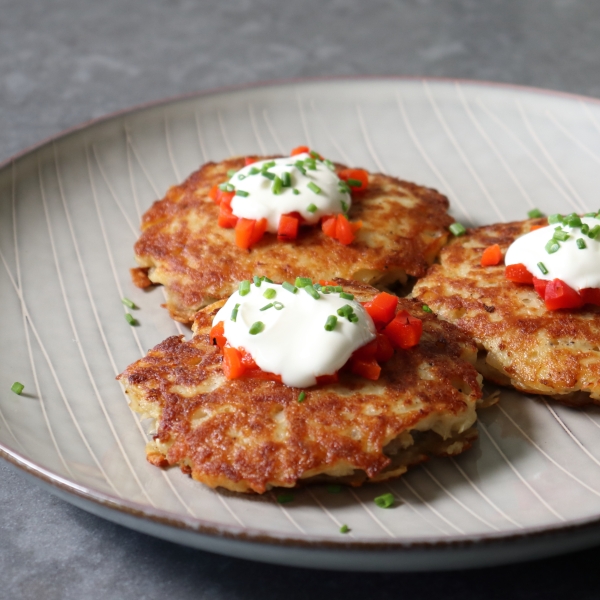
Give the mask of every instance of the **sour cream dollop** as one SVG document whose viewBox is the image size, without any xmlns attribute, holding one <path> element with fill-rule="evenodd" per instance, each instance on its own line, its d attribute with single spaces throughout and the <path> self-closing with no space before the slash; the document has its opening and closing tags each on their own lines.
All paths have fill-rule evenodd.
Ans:
<svg viewBox="0 0 600 600">
<path fill-rule="evenodd" d="M 298 212 L 305 220 L 306 224 L 316 224 L 323 216 L 339 214 L 347 212 L 351 205 L 351 197 L 346 185 L 335 173 L 330 162 L 311 157 L 307 152 L 295 156 L 259 161 L 245 167 L 234 174 L 227 182 L 235 188 L 236 193 L 231 202 L 232 213 L 237 217 L 258 220 L 263 218 L 267 219 L 267 231 L 276 234 L 281 216 L 293 212 Z M 274 177 L 278 178 L 284 184 L 289 180 L 289 186 L 276 184 Z"/>
<path fill-rule="evenodd" d="M 353 352 L 376 338 L 376 330 L 372 320 L 359 302 L 342 297 L 336 292 L 325 294 L 317 291 L 320 298 L 316 299 L 303 288 L 296 288 L 295 294 L 280 285 L 262 281 L 258 288 L 254 283 L 249 286 L 249 292 L 242 296 L 239 291 L 234 293 L 214 317 L 213 326 L 222 321 L 224 325 L 224 334 L 229 344 L 235 348 L 242 348 L 250 354 L 260 369 L 280 375 L 284 384 L 295 387 L 308 387 L 316 384 L 316 377 L 333 374 L 345 364 Z M 351 306 L 358 319 L 354 322 L 336 312 L 346 305 Z M 327 331 L 324 326 L 331 315 L 336 317 L 337 321 L 332 331 Z M 250 329 L 258 321 L 265 326 L 259 333 L 251 334 Z M 234 322 L 231 317 L 236 305 L 239 305 Z M 264 306 L 281 303 L 261 311 Z M 275 296 L 268 298 L 273 293 L 266 290 L 275 290 Z"/>
<path fill-rule="evenodd" d="M 509 246 L 505 256 L 505 265 L 522 264 L 537 278 L 545 280 L 560 279 L 576 291 L 587 288 L 600 288 L 600 239 L 592 239 L 582 232 L 581 227 L 575 227 L 565 224 L 557 223 L 530 232 L 520 237 Z M 549 254 L 546 246 L 553 236 L 557 227 L 569 236 L 565 241 L 556 240 L 560 247 L 555 251 Z M 593 217 L 581 217 L 582 225 L 587 225 L 590 231 L 595 227 L 600 225 L 600 220 Z M 543 273 L 537 263 L 543 263 L 548 273 Z M 584 242 L 585 248 L 579 248 L 578 243 L 580 239 Z"/>
</svg>

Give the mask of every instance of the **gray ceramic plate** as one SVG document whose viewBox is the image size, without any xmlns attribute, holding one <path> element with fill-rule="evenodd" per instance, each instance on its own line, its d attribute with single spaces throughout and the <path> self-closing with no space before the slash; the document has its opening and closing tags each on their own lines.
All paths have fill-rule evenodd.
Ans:
<svg viewBox="0 0 600 600">
<path fill-rule="evenodd" d="M 597 408 L 575 410 L 504 391 L 500 403 L 481 414 L 479 444 L 458 459 L 434 460 L 393 483 L 332 494 L 319 487 L 299 491 L 293 504 L 279 505 L 271 495 L 249 497 L 211 491 L 175 470 L 161 472 L 144 460 L 145 428 L 130 411 L 114 376 L 166 336 L 190 332 L 168 319 L 161 288 L 145 293 L 132 286 L 128 272 L 141 214 L 158 197 L 205 161 L 243 154 L 281 153 L 305 142 L 333 160 L 392 174 L 437 188 L 450 197 L 454 216 L 464 223 L 481 224 L 522 218 L 535 206 L 547 213 L 599 209 L 598 177 L 600 158 L 600 105 L 594 100 L 503 86 L 453 81 L 365 79 L 281 84 L 195 96 L 135 110 L 78 128 L 16 158 L 0 168 L 0 328 L 3 340 L 0 365 L 0 454 L 72 503 L 124 525 L 199 548 L 258 560 L 326 568 L 377 570 L 435 569 L 493 564 L 559 552 L 600 542 L 600 415 Z M 127 296 L 137 304 L 138 327 L 129 327 L 120 298 Z M 397 502 L 393 509 L 378 509 L 372 498 L 383 492 L 393 492 Z M 26 384 L 22 397 L 9 392 L 15 379 Z M 350 534 L 339 534 L 341 524 L 350 526 Z"/>
</svg>

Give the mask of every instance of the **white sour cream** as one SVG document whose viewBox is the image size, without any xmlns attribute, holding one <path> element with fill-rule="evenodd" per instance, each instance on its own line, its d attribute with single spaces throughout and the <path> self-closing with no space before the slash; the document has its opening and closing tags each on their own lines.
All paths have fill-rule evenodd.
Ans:
<svg viewBox="0 0 600 600">
<path fill-rule="evenodd" d="M 547 280 L 560 279 L 576 291 L 586 288 L 600 288 L 600 241 L 596 239 L 591 239 L 581 231 L 580 227 L 571 227 L 567 225 L 553 224 L 528 233 L 514 241 L 509 247 L 505 256 L 505 266 L 522 263 L 536 278 Z M 565 241 L 559 241 L 560 246 L 558 250 L 551 254 L 546 251 L 545 246 L 553 236 L 555 228 L 560 226 L 570 237 Z M 587 224 L 591 229 L 600 224 L 600 220 L 593 217 L 581 217 L 582 224 Z M 577 248 L 577 239 L 583 239 L 586 245 L 584 249 Z M 548 273 L 544 274 L 537 265 L 541 262 L 546 268 Z"/>
<path fill-rule="evenodd" d="M 263 282 L 260 287 L 251 284 L 249 293 L 242 297 L 238 291 L 232 295 L 214 317 L 213 324 L 224 322 L 224 334 L 229 344 L 235 348 L 242 348 L 249 353 L 262 370 L 280 375 L 286 385 L 296 387 L 307 387 L 315 385 L 317 376 L 333 374 L 345 364 L 355 350 L 375 339 L 376 330 L 372 320 L 359 302 L 342 298 L 335 292 L 328 294 L 319 293 L 319 299 L 315 299 L 300 287 L 294 294 L 280 285 Z M 358 322 L 352 322 L 336 312 L 345 305 L 351 305 Z M 337 316 L 337 324 L 331 332 L 324 329 L 326 322 L 331 314 Z M 250 334 L 250 327 L 258 321 L 264 323 L 264 330 L 254 335 Z M 279 310 L 274 307 L 261 311 L 262 307 L 277 301 L 284 306 Z M 276 296 L 269 300 L 263 295 L 267 289 L 276 290 Z M 230 318 L 237 303 L 239 306 L 235 322 Z"/>
<path fill-rule="evenodd" d="M 228 182 L 245 195 L 235 195 L 231 203 L 232 212 L 237 217 L 257 220 L 267 218 L 267 232 L 276 233 L 282 215 L 297 211 L 308 224 L 315 224 L 324 216 L 347 212 L 351 205 L 351 198 L 349 193 L 340 188 L 341 181 L 333 170 L 324 162 L 318 159 L 314 161 L 315 169 L 303 168 L 304 172 L 294 164 L 311 158 L 309 154 L 305 153 L 294 156 L 256 162 L 245 167 L 233 175 Z M 273 180 L 266 177 L 261 173 L 255 173 L 255 170 L 261 170 L 264 164 L 274 161 L 275 165 L 267 169 L 269 173 L 283 179 L 285 173 L 289 173 L 291 187 L 282 187 L 279 194 L 273 193 Z"/>
</svg>

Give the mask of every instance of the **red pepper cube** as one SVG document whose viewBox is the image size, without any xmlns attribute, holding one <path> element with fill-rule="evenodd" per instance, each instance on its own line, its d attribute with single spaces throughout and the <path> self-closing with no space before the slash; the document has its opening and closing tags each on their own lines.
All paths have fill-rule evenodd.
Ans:
<svg viewBox="0 0 600 600">
<path fill-rule="evenodd" d="M 383 332 L 388 338 L 393 346 L 400 349 L 408 349 L 418 344 L 422 334 L 422 322 L 420 319 L 413 317 L 405 310 L 401 310 L 396 315 L 392 321 L 386 326 Z"/>
</svg>

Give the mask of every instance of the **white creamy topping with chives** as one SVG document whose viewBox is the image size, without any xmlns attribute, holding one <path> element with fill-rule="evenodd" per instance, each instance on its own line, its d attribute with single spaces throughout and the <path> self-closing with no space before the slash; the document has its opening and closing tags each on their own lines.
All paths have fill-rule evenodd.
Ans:
<svg viewBox="0 0 600 600">
<path fill-rule="evenodd" d="M 306 152 L 295 156 L 259 161 L 245 167 L 231 176 L 227 184 L 232 192 L 234 188 L 236 193 L 231 203 L 232 212 L 236 217 L 258 220 L 265 217 L 268 221 L 267 230 L 272 233 L 277 232 L 281 216 L 293 212 L 298 212 L 308 224 L 316 224 L 324 216 L 347 212 L 351 205 L 350 191 L 347 184 L 338 178 L 331 162 L 315 158 Z"/>
<path fill-rule="evenodd" d="M 576 291 L 587 288 L 600 288 L 600 220 L 592 216 L 578 217 L 572 214 L 560 220 L 554 215 L 549 218 L 556 221 L 551 225 L 532 231 L 515 240 L 509 247 L 505 256 L 505 266 L 522 263 L 537 278 L 547 280 L 560 279 Z"/>
<path fill-rule="evenodd" d="M 259 288 L 255 283 L 241 282 L 240 290 L 232 295 L 214 317 L 213 325 L 224 322 L 224 334 L 229 344 L 235 348 L 242 348 L 251 355 L 258 367 L 264 371 L 280 375 L 284 384 L 295 387 L 308 387 L 316 384 L 317 377 L 334 373 L 344 365 L 354 351 L 376 338 L 376 330 L 372 320 L 360 303 L 337 292 L 323 293 L 327 288 L 309 285 L 303 287 L 287 286 L 297 291 L 291 292 L 282 285 L 261 281 Z"/>
</svg>

